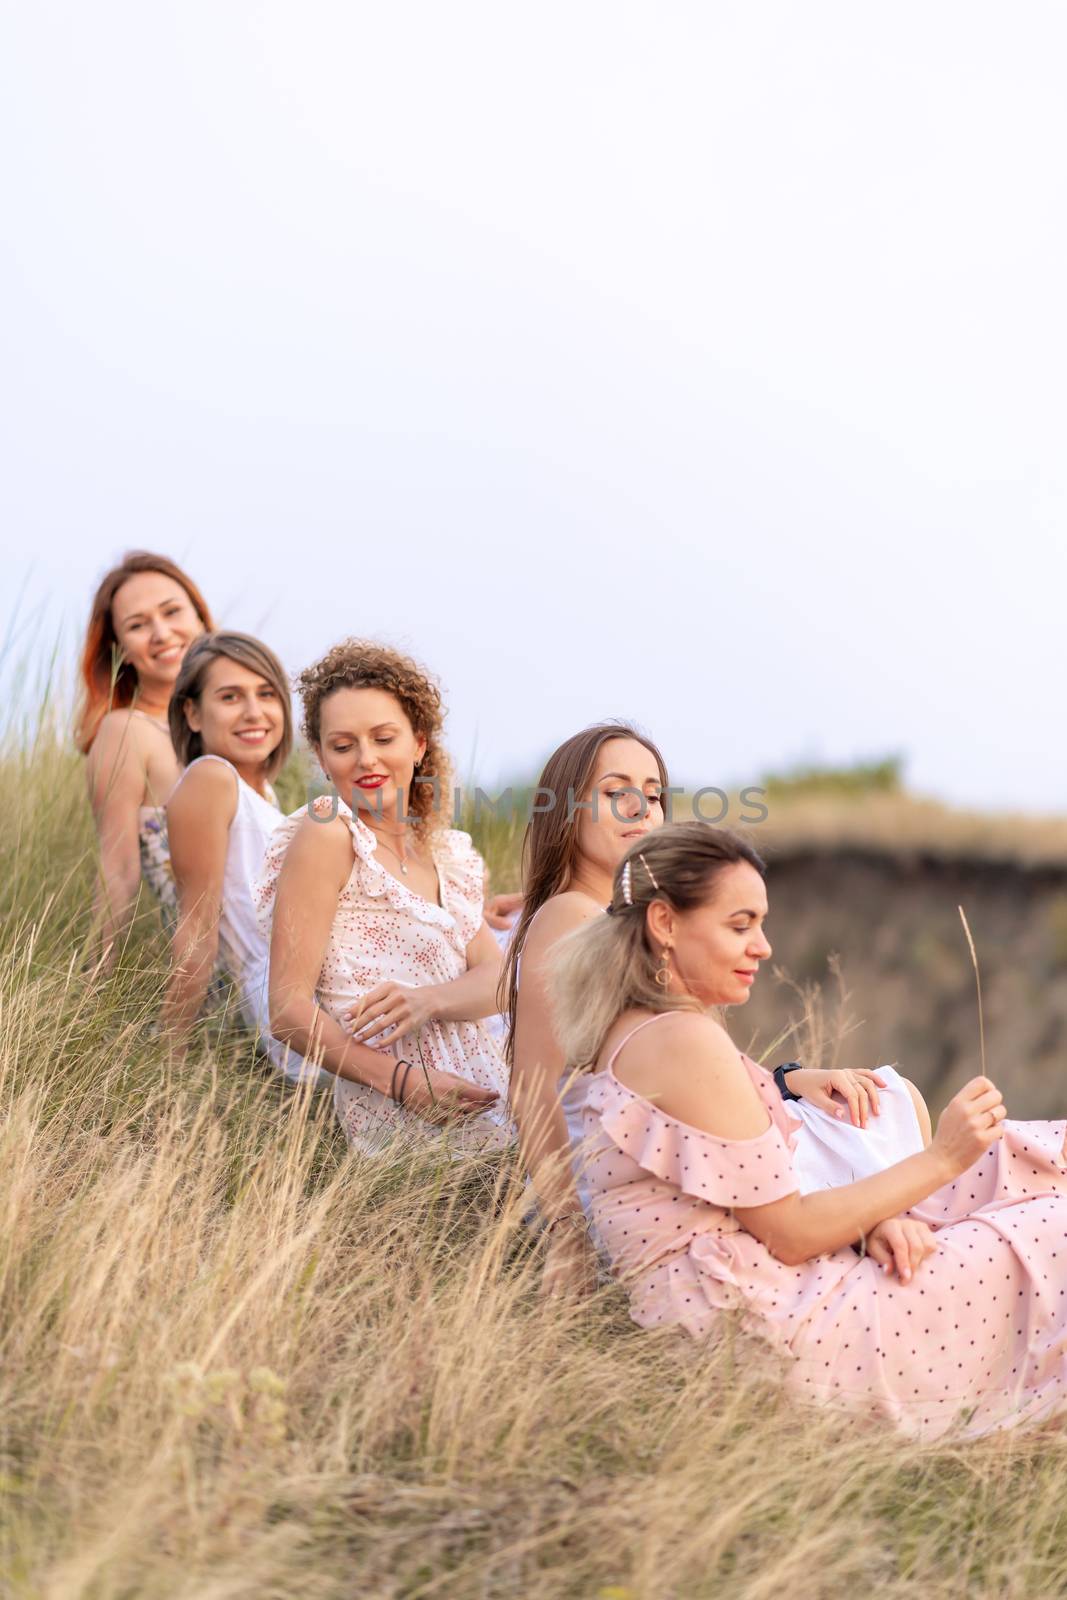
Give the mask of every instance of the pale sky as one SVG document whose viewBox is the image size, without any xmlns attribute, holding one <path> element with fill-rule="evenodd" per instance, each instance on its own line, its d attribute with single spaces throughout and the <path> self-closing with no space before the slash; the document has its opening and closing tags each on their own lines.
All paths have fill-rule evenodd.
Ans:
<svg viewBox="0 0 1067 1600">
<path fill-rule="evenodd" d="M 186 0 L 9 0 L 1 20 L 0 510 L 8 601 L 23 582 L 31 633 L 78 632 L 99 575 L 128 546 L 159 548 L 188 566 L 224 623 L 259 633 L 296 669 L 348 632 L 383 638 L 411 650 L 444 680 L 456 761 L 487 781 L 528 769 L 566 735 L 603 714 L 632 715 L 660 740 L 677 782 L 754 782 L 765 766 L 905 752 L 913 786 L 963 803 L 1065 809 L 1067 777 L 1062 728 L 1067 440 L 1067 13 L 1057 4 L 661 4 Z"/>
</svg>

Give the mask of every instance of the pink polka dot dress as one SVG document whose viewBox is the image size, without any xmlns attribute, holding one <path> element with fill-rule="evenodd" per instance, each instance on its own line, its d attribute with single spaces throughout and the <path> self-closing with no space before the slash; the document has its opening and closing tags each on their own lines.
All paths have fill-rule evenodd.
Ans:
<svg viewBox="0 0 1067 1600">
<path fill-rule="evenodd" d="M 974 1436 L 1047 1417 L 1067 1405 L 1067 1168 L 1062 1155 L 1067 1122 L 1004 1122 L 1004 1136 L 972 1168 L 910 1211 L 936 1231 L 937 1249 L 906 1285 L 848 1246 L 795 1267 L 781 1263 L 736 1221 L 732 1208 L 765 1205 L 798 1191 L 791 1155 L 797 1125 L 786 1113 L 772 1076 L 746 1057 L 742 1058 L 771 1119 L 765 1133 L 745 1141 L 724 1141 L 668 1116 L 619 1081 L 612 1070 L 619 1049 L 590 1080 L 584 1103 L 588 1182 L 597 1230 L 614 1269 L 629 1289 L 632 1317 L 643 1326 L 677 1324 L 696 1337 L 711 1335 L 724 1312 L 736 1313 L 746 1331 L 771 1345 L 786 1361 L 790 1386 L 801 1397 L 878 1416 L 924 1439 Z"/>
<path fill-rule="evenodd" d="M 353 844 L 353 868 L 340 896 L 316 991 L 318 1002 L 342 1027 L 347 1010 L 378 984 L 388 980 L 409 986 L 446 983 L 467 971 L 466 950 L 483 921 L 484 865 L 468 834 L 448 829 L 431 835 L 431 850 L 439 877 L 440 906 L 413 892 L 380 864 L 374 832 L 339 801 L 336 813 L 347 823 Z M 335 1107 L 350 1143 L 370 1154 L 382 1150 L 400 1126 L 445 1138 L 454 1150 L 497 1147 L 510 1143 L 511 1131 L 506 1112 L 507 1069 L 484 1022 L 433 1019 L 387 1047 L 391 1054 L 420 1066 L 454 1073 L 473 1083 L 497 1090 L 501 1098 L 486 1112 L 441 1129 L 408 1113 L 372 1087 L 336 1078 Z M 269 929 L 282 861 L 307 809 L 303 807 L 285 820 L 270 837 L 254 895 L 263 925 Z"/>
</svg>

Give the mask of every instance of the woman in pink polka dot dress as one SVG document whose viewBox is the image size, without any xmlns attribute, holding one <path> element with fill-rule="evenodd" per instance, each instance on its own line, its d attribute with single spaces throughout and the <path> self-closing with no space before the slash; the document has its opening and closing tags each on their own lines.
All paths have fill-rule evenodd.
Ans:
<svg viewBox="0 0 1067 1600">
<path fill-rule="evenodd" d="M 584 1104 L 588 1182 L 598 1231 L 641 1325 L 676 1324 L 699 1338 L 715 1333 L 727 1311 L 784 1359 L 791 1387 L 802 1397 L 875 1415 L 923 1438 L 972 1436 L 1047 1417 L 1067 1404 L 1067 1122 L 1009 1122 L 999 1093 L 986 1077 L 974 1078 L 948 1105 L 926 1147 L 856 1183 L 800 1195 L 792 1155 L 797 1129 L 770 1075 L 735 1049 L 713 1008 L 744 1003 L 769 946 L 762 927 L 767 909 L 762 864 L 747 843 L 703 823 L 663 826 L 629 850 L 616 876 L 610 915 L 590 922 L 558 949 L 553 980 L 557 1025 L 570 1061 L 593 1069 Z"/>
<path fill-rule="evenodd" d="M 482 1020 L 494 1013 L 502 957 L 483 916 L 484 865 L 467 834 L 446 827 L 435 797 L 450 794 L 447 757 L 440 743 L 442 712 L 438 687 L 417 664 L 385 647 L 349 639 L 300 676 L 306 734 L 332 784 L 352 802 L 325 799 L 290 816 L 272 835 L 254 897 L 271 938 L 269 989 L 272 1034 L 307 1056 L 317 1053 L 336 1078 L 335 1107 L 351 1143 L 368 1153 L 380 1151 L 399 1128 L 428 1134 L 444 1127 L 454 1149 L 488 1148 L 510 1142 L 504 1061 Z"/>
</svg>

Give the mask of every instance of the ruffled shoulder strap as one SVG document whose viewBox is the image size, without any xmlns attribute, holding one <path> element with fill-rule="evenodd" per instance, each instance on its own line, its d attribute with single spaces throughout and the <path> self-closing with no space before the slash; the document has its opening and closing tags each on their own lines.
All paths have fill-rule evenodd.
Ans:
<svg viewBox="0 0 1067 1600">
<path fill-rule="evenodd" d="M 460 830 L 451 829 L 444 832 L 434 841 L 433 852 L 439 875 L 444 906 L 454 919 L 464 947 L 468 946 L 481 926 L 484 916 L 485 865 L 469 834 Z"/>
<path fill-rule="evenodd" d="M 644 1171 L 692 1196 L 725 1209 L 766 1205 L 796 1192 L 799 1185 L 793 1173 L 791 1147 L 794 1138 L 772 1116 L 765 1132 L 749 1140 L 723 1140 L 663 1112 L 644 1097 L 619 1082 L 610 1067 L 623 1044 L 654 1017 L 638 1025 L 619 1044 L 606 1067 L 592 1077 L 585 1099 L 585 1115 L 594 1117 L 609 1140 Z"/>
<path fill-rule="evenodd" d="M 387 907 L 422 922 L 439 927 L 458 951 L 465 951 L 482 920 L 484 866 L 467 833 L 449 829 L 431 839 L 430 849 L 440 880 L 442 905 L 418 895 L 386 868 L 378 854 L 375 833 L 344 802 L 336 801 L 334 815 L 340 815 L 349 827 L 356 861 L 345 895 Z"/>
<path fill-rule="evenodd" d="M 251 882 L 251 895 L 260 931 L 269 938 L 278 879 L 287 849 L 306 816 L 308 809 L 306 805 L 295 812 L 281 819 L 267 837 L 260 871 Z M 313 802 L 318 816 L 322 807 L 322 800 Z M 327 800 L 327 810 L 324 820 L 329 820 Z"/>
</svg>

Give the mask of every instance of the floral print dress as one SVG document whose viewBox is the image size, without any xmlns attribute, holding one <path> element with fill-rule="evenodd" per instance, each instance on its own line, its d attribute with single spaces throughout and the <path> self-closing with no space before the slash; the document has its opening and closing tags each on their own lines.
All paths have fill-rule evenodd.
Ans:
<svg viewBox="0 0 1067 1600">
<path fill-rule="evenodd" d="M 317 1001 L 344 1028 L 346 1011 L 377 985 L 388 980 L 410 986 L 451 982 L 467 971 L 466 949 L 483 923 L 484 864 L 467 833 L 449 829 L 432 836 L 431 849 L 439 880 L 441 905 L 417 895 L 380 863 L 374 832 L 341 801 L 316 801 L 319 815 L 340 815 L 349 829 L 353 851 L 352 871 L 341 893 L 316 989 Z M 497 1090 L 501 1099 L 488 1111 L 438 1129 L 370 1087 L 337 1077 L 334 1104 L 349 1141 L 368 1154 L 381 1151 L 400 1127 L 444 1135 L 452 1149 L 499 1147 L 510 1142 L 511 1130 L 506 1111 L 507 1071 L 495 1042 L 484 1022 L 432 1019 L 388 1048 L 390 1054 L 427 1068 L 454 1073 L 476 1084 Z M 284 854 L 308 810 L 305 806 L 281 823 L 268 842 L 262 874 L 253 895 L 265 930 L 268 934 Z"/>
</svg>

